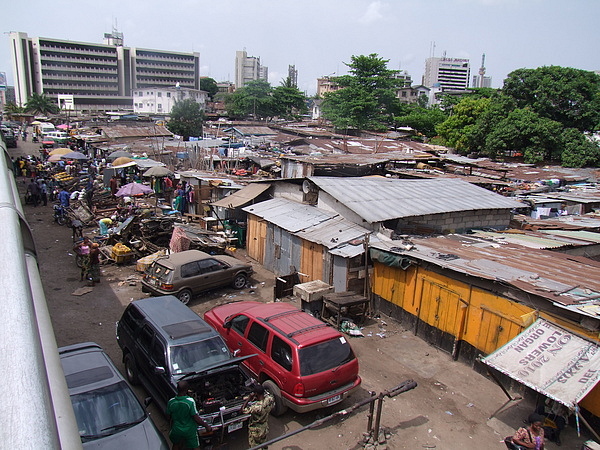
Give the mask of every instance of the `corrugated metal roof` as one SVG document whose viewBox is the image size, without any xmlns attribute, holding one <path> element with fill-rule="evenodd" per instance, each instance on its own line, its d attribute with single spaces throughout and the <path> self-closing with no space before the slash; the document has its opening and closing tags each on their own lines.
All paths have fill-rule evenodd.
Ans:
<svg viewBox="0 0 600 450">
<path fill-rule="evenodd" d="M 276 198 L 242 208 L 247 212 L 262 218 L 280 227 L 287 231 L 296 232 L 318 224 L 328 220 L 335 216 L 335 214 L 327 212 L 310 205 L 302 204 L 282 198 Z"/>
<path fill-rule="evenodd" d="M 575 245 L 588 245 L 583 242 L 569 241 L 562 239 L 559 240 L 550 236 L 543 236 L 537 233 L 523 233 L 506 233 L 490 232 L 478 230 L 473 230 L 475 236 L 480 236 L 497 242 L 501 244 L 509 243 L 513 243 L 524 247 L 542 249 L 557 248 Z"/>
<path fill-rule="evenodd" d="M 521 203 L 458 179 L 403 180 L 379 177 L 358 178 L 310 177 L 309 179 L 321 189 L 329 194 L 342 204 L 370 223 L 374 223 L 392 219 L 460 211 L 494 209 L 508 209 L 524 207 Z"/>
<path fill-rule="evenodd" d="M 303 239 L 323 245 L 329 249 L 335 248 L 340 245 L 358 239 L 362 239 L 366 234 L 370 234 L 370 231 L 339 216 L 337 216 L 301 231 L 294 233 Z"/>
<path fill-rule="evenodd" d="M 371 247 L 406 256 L 412 259 L 424 261 L 461 273 L 510 285 L 529 293 L 546 298 L 550 301 L 565 305 L 600 304 L 600 299 L 594 297 L 600 296 L 600 262 L 586 258 L 540 249 L 527 249 L 515 244 L 498 245 L 477 243 L 475 238 L 462 235 L 452 235 L 425 239 L 411 239 L 414 249 L 404 250 L 399 241 L 374 242 Z M 580 314 L 588 314 L 580 310 Z"/>
<path fill-rule="evenodd" d="M 600 233 L 588 231 L 580 230 L 540 230 L 540 232 L 548 235 L 555 236 L 560 236 L 572 239 L 596 243 L 600 243 Z"/>
<path fill-rule="evenodd" d="M 210 204 L 213 206 L 228 208 L 232 209 L 243 206 L 250 202 L 271 187 L 269 184 L 252 183 L 237 191 L 230 195 Z"/>
</svg>

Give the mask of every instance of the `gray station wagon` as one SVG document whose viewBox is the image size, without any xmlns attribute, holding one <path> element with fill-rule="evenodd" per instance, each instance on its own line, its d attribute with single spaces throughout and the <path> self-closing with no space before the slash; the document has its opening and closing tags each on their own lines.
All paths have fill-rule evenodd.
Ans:
<svg viewBox="0 0 600 450">
<path fill-rule="evenodd" d="M 156 296 L 167 295 L 175 295 L 182 303 L 186 304 L 196 295 L 203 291 L 226 286 L 231 286 L 237 289 L 244 288 L 253 272 L 252 266 L 242 262 L 233 257 L 225 255 L 213 255 L 197 250 L 189 250 L 175 253 L 155 261 L 146 271 L 142 283 L 142 291 Z"/>
</svg>

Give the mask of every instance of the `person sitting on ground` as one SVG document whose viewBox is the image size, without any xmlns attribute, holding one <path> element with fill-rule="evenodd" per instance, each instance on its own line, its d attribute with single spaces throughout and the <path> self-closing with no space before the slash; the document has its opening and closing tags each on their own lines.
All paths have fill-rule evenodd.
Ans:
<svg viewBox="0 0 600 450">
<path fill-rule="evenodd" d="M 515 450 L 531 449 L 538 450 L 544 450 L 544 435 L 543 422 L 544 418 L 538 414 L 534 413 L 529 416 L 527 421 L 529 425 L 526 427 L 520 427 L 512 437 L 512 447 L 505 441 L 508 448 Z"/>
</svg>

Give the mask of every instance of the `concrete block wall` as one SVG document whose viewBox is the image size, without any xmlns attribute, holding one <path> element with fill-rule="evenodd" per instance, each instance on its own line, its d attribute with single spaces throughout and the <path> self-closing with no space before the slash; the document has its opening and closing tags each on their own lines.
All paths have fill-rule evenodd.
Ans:
<svg viewBox="0 0 600 450">
<path fill-rule="evenodd" d="M 465 211 L 426 215 L 423 216 L 400 219 L 396 228 L 396 234 L 423 234 L 428 232 L 439 233 L 461 233 L 471 229 L 492 228 L 502 230 L 508 228 L 511 218 L 511 214 L 510 210 L 476 210 L 472 211 Z"/>
</svg>

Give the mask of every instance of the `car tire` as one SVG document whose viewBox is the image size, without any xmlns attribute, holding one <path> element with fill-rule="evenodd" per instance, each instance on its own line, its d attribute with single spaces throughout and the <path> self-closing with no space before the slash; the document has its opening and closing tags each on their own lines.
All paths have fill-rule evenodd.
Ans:
<svg viewBox="0 0 600 450">
<path fill-rule="evenodd" d="M 284 405 L 279 387 L 276 385 L 274 381 L 270 380 L 266 380 L 263 384 L 264 389 L 270 392 L 273 396 L 275 405 L 271 411 L 271 414 L 276 417 L 280 416 L 287 411 L 287 406 Z"/>
<path fill-rule="evenodd" d="M 236 289 L 242 289 L 246 286 L 248 279 L 248 278 L 245 273 L 240 273 L 235 276 L 233 283 L 233 287 Z"/>
<path fill-rule="evenodd" d="M 193 296 L 192 297 L 192 292 L 188 289 L 184 289 L 177 294 L 177 298 L 185 305 L 189 303 Z"/>
<path fill-rule="evenodd" d="M 127 379 L 131 385 L 139 385 L 139 378 L 136 365 L 134 359 L 132 355 L 128 353 L 124 358 L 125 372 Z"/>
</svg>

